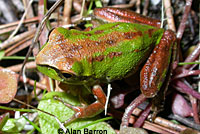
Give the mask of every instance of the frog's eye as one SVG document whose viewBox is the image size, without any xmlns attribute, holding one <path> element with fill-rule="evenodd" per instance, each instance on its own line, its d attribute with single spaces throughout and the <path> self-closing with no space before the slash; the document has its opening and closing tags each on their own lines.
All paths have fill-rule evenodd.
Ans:
<svg viewBox="0 0 200 134">
<path fill-rule="evenodd" d="M 66 78 L 71 78 L 73 76 L 71 74 L 67 73 L 62 73 L 62 75 Z"/>
</svg>

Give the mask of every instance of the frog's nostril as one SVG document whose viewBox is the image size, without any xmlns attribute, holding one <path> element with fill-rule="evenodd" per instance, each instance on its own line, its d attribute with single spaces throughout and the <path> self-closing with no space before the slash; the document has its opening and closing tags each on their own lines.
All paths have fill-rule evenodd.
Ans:
<svg viewBox="0 0 200 134">
<path fill-rule="evenodd" d="M 73 76 L 71 74 L 67 73 L 62 73 L 62 75 L 66 78 L 71 78 Z"/>
</svg>

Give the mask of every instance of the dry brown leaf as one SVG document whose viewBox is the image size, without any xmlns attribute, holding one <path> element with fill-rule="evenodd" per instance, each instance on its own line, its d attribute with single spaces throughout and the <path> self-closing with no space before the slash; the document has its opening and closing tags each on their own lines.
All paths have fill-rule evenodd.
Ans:
<svg viewBox="0 0 200 134">
<path fill-rule="evenodd" d="M 7 69 L 2 69 L 1 67 L 0 72 L 0 103 L 9 103 L 15 96 L 17 89 L 17 80 L 15 72 L 12 71 Z"/>
</svg>

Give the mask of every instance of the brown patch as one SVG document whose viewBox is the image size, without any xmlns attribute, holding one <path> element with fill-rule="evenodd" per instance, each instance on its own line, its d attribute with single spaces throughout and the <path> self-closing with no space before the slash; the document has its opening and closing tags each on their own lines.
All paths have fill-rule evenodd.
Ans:
<svg viewBox="0 0 200 134">
<path fill-rule="evenodd" d="M 80 35 L 82 33 L 79 33 L 73 32 L 72 35 Z"/>
<path fill-rule="evenodd" d="M 91 34 L 87 33 L 89 34 L 84 34 L 87 36 L 91 36 Z"/>
<path fill-rule="evenodd" d="M 92 63 L 93 59 L 92 57 L 88 57 L 87 59 L 89 63 Z"/>
<path fill-rule="evenodd" d="M 140 50 L 139 49 L 135 49 L 134 52 L 140 52 Z"/>
<path fill-rule="evenodd" d="M 121 52 L 110 52 L 107 56 L 110 58 L 117 57 L 121 55 L 123 53 Z M 92 58 L 92 62 L 93 61 L 96 61 L 100 62 L 104 60 L 106 56 L 102 55 Z M 90 63 L 91 60 L 89 59 L 88 59 Z"/>
<path fill-rule="evenodd" d="M 148 37 L 152 37 L 153 34 L 152 33 L 158 29 L 150 29 L 147 31 L 144 32 L 150 36 Z"/>
<path fill-rule="evenodd" d="M 92 61 L 99 61 L 99 62 L 104 60 L 105 56 L 103 55 L 99 55 L 101 56 L 98 56 L 94 58 L 92 58 Z"/>
<path fill-rule="evenodd" d="M 130 32 L 124 33 L 125 40 L 126 39 L 132 39 L 136 37 L 137 36 L 142 36 L 142 32 L 140 31 L 136 32 Z"/>
<path fill-rule="evenodd" d="M 95 31 L 95 34 L 100 34 L 104 32 L 104 30 L 99 30 Z"/>
<path fill-rule="evenodd" d="M 88 28 L 84 29 L 84 31 L 90 31 L 94 28 L 90 27 L 86 27 Z"/>
<path fill-rule="evenodd" d="M 113 44 L 117 41 L 113 40 L 106 40 L 106 44 L 112 45 Z"/>
<path fill-rule="evenodd" d="M 121 52 L 110 52 L 108 55 L 110 58 L 117 57 L 121 55 L 123 53 Z"/>
<path fill-rule="evenodd" d="M 114 26 L 112 27 L 115 28 L 119 26 L 119 24 L 118 24 Z"/>
</svg>

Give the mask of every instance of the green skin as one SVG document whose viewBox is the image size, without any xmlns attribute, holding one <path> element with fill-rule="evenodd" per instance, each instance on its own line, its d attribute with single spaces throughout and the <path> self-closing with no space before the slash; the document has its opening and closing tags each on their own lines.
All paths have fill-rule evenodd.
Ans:
<svg viewBox="0 0 200 134">
<path fill-rule="evenodd" d="M 55 42 L 49 41 L 36 57 L 36 61 L 38 70 L 44 74 L 52 78 L 65 83 L 70 84 L 78 85 L 85 84 L 94 85 L 97 81 L 105 83 L 124 78 L 135 73 L 141 67 L 140 65 L 146 61 L 153 49 L 160 41 L 164 32 L 164 29 L 162 29 L 146 25 L 139 24 L 133 23 L 124 23 L 118 22 L 116 23 L 112 23 L 104 24 L 90 31 L 68 30 L 60 27 L 52 31 L 51 35 L 53 35 L 50 40 L 55 40 L 55 38 L 59 36 L 66 42 L 61 45 L 68 45 L 67 43 L 76 44 L 72 46 L 89 45 L 87 44 L 91 42 L 90 46 L 86 46 L 84 50 L 80 50 L 81 56 L 77 57 L 76 58 L 76 54 L 71 52 L 73 50 L 70 49 L 60 52 L 53 50 L 52 46 L 59 45 L 61 44 L 55 44 Z M 72 53 L 72 58 L 68 58 L 60 61 L 56 59 L 57 62 L 53 63 L 48 62 L 58 57 L 54 56 L 51 56 L 53 52 L 59 53 Z M 69 65 L 68 69 L 59 66 L 58 62 L 62 63 Z M 65 78 L 61 73 L 67 73 L 73 76 L 69 78 Z M 132 33 L 121 38 L 120 36 L 128 33 Z M 99 46 L 101 50 L 97 50 Z M 95 44 L 101 44 L 98 46 Z M 78 44 L 81 42 L 83 44 Z M 68 60 L 73 60 L 69 62 Z"/>
</svg>

